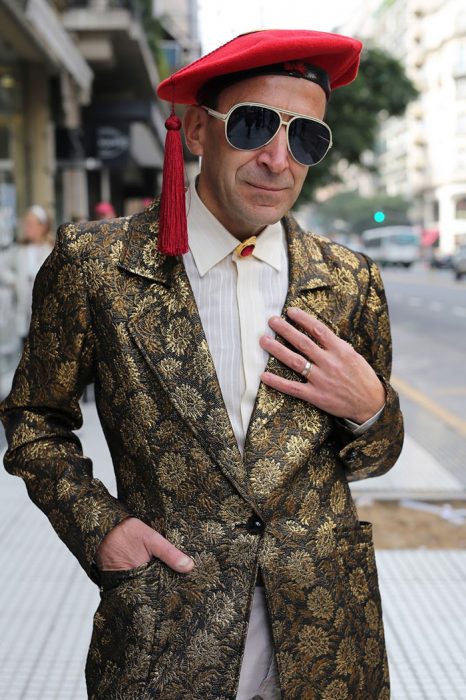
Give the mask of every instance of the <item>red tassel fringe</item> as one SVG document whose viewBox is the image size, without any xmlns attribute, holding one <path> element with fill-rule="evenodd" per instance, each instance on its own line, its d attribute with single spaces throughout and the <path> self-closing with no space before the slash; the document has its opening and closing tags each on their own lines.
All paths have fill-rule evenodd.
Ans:
<svg viewBox="0 0 466 700">
<path fill-rule="evenodd" d="M 181 137 L 181 121 L 173 112 L 165 123 L 167 130 L 164 159 L 162 191 L 161 196 L 158 248 L 163 254 L 173 256 L 184 254 L 188 251 L 188 239 L 185 196 L 183 147 Z"/>
</svg>

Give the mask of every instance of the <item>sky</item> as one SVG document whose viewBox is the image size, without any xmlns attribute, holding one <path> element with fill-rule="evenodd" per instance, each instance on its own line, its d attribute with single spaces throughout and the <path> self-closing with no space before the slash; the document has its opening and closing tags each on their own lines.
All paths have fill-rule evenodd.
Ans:
<svg viewBox="0 0 466 700">
<path fill-rule="evenodd" d="M 200 33 L 203 53 L 208 52 L 241 33 L 261 29 L 313 29 L 323 31 L 332 31 L 352 13 L 352 0 L 304 0 L 198 0 Z"/>
</svg>

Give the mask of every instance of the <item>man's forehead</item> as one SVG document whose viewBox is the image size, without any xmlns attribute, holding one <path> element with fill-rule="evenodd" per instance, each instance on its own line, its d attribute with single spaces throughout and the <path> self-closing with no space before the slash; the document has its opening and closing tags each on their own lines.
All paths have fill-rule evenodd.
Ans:
<svg viewBox="0 0 466 700">
<path fill-rule="evenodd" d="M 288 109 L 305 114 L 310 107 L 313 112 L 316 106 L 325 110 L 326 102 L 326 95 L 322 88 L 316 84 L 305 81 L 298 81 L 294 78 L 282 75 L 263 75 L 248 78 L 232 84 L 223 89 L 218 95 L 217 108 L 226 111 L 239 102 L 261 103 L 271 107 Z"/>
</svg>

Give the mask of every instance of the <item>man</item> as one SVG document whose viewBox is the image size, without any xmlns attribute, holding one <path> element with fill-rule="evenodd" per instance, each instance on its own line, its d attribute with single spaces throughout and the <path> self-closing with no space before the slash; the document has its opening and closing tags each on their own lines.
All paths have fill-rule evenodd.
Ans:
<svg viewBox="0 0 466 700">
<path fill-rule="evenodd" d="M 111 222 L 61 227 L 56 248 L 38 277 L 30 336 L 11 391 L 2 409 L 10 444 L 5 467 L 24 478 L 31 496 L 102 591 L 86 670 L 90 698 L 234 699 L 361 699 L 390 697 L 377 578 L 369 524 L 358 522 L 347 481 L 382 474 L 395 462 L 402 444 L 402 421 L 395 392 L 390 385 L 390 335 L 386 304 L 379 273 L 371 261 L 321 237 L 305 234 L 287 212 L 297 198 L 310 165 L 324 157 L 332 137 L 323 119 L 329 91 L 355 77 L 361 45 L 350 38 L 307 31 L 268 31 L 240 37 L 177 73 L 159 87 L 161 97 L 189 104 L 183 124 L 187 145 L 202 161 L 199 177 L 187 192 L 189 252 L 171 257 L 156 250 L 159 202 L 140 214 Z M 94 380 L 98 411 L 112 455 L 118 486 L 117 500 L 96 480 L 73 432 L 81 423 L 78 399 L 85 384 Z M 164 219 L 169 239 L 183 224 Z"/>
</svg>

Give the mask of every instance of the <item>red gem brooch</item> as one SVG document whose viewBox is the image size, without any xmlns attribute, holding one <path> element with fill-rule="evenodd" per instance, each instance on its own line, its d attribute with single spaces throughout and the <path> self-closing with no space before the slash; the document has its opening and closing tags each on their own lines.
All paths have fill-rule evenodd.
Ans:
<svg viewBox="0 0 466 700">
<path fill-rule="evenodd" d="M 253 236 L 243 241 L 235 248 L 235 251 L 239 257 L 246 257 L 250 256 L 253 252 L 256 244 L 256 240 L 257 240 L 256 236 Z"/>
</svg>

